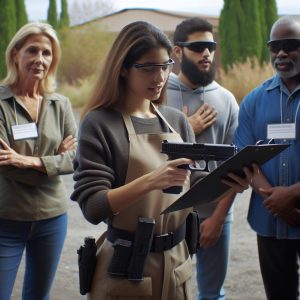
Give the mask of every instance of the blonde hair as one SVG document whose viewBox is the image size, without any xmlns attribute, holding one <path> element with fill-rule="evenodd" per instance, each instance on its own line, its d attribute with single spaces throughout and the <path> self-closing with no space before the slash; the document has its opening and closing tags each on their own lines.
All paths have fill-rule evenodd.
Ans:
<svg viewBox="0 0 300 300">
<path fill-rule="evenodd" d="M 171 43 L 166 35 L 158 28 L 146 22 L 138 21 L 129 24 L 123 28 L 116 38 L 107 56 L 103 67 L 90 98 L 83 110 L 82 117 L 88 112 L 99 107 L 121 106 L 124 99 L 126 84 L 125 80 L 121 75 L 122 70 L 130 68 L 138 59 L 152 49 L 165 48 L 170 56 L 172 49 Z M 160 104 L 165 100 L 165 95 L 166 85 L 163 89 L 159 98 L 155 103 Z"/>
<path fill-rule="evenodd" d="M 23 46 L 26 42 L 29 37 L 33 35 L 37 35 L 41 34 L 44 35 L 50 39 L 52 46 L 52 52 L 53 58 L 49 70 L 44 79 L 42 79 L 40 86 L 40 93 L 50 93 L 54 91 L 56 87 L 56 73 L 61 53 L 59 41 L 56 33 L 52 26 L 46 23 L 33 22 L 25 25 L 19 29 L 10 42 L 6 50 L 6 58 L 7 74 L 2 83 L 8 86 L 13 87 L 18 86 L 19 76 L 17 66 L 14 60 L 14 52 L 15 50 L 19 51 Z"/>
</svg>

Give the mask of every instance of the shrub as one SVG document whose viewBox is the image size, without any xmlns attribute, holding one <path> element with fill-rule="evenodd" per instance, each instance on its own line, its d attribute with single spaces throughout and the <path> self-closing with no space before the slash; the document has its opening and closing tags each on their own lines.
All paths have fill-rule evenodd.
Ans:
<svg viewBox="0 0 300 300">
<path fill-rule="evenodd" d="M 62 52 L 62 58 L 58 74 L 58 78 L 60 82 L 66 82 L 73 85 L 78 85 L 80 81 L 90 77 L 96 72 L 112 43 L 115 36 L 115 34 L 113 33 L 102 31 L 94 25 L 87 26 L 81 26 L 66 28 L 60 32 L 60 37 Z"/>
<path fill-rule="evenodd" d="M 95 76 L 91 76 L 84 79 L 82 79 L 78 80 L 75 84 L 70 84 L 66 82 L 62 83 L 58 85 L 58 92 L 69 98 L 72 104 L 73 108 L 79 108 L 83 107 L 85 103 L 88 99 L 90 95 L 91 89 L 93 88 Z"/>
</svg>

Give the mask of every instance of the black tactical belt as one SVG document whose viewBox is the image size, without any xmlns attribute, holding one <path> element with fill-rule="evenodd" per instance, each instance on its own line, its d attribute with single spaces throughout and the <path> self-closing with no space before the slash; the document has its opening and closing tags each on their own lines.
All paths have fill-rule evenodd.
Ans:
<svg viewBox="0 0 300 300">
<path fill-rule="evenodd" d="M 185 239 L 186 229 L 186 224 L 185 222 L 174 232 L 170 232 L 165 234 L 154 236 L 153 239 L 150 251 L 153 252 L 162 252 L 171 249 Z M 127 240 L 133 242 L 134 238 L 134 234 L 135 233 L 124 230 L 115 228 L 109 224 L 107 234 L 107 240 L 113 243 L 118 239 Z"/>
</svg>

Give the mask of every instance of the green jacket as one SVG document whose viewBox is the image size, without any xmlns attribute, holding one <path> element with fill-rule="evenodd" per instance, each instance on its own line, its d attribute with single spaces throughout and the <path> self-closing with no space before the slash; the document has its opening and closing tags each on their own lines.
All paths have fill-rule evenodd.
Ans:
<svg viewBox="0 0 300 300">
<path fill-rule="evenodd" d="M 0 166 L 0 218 L 4 219 L 30 221 L 46 219 L 63 214 L 67 209 L 67 194 L 62 179 L 60 175 L 72 173 L 73 169 L 72 161 L 75 154 L 75 150 L 58 155 L 57 150 L 63 139 L 69 135 L 76 136 L 76 125 L 69 100 L 65 97 L 56 93 L 45 95 L 42 102 L 41 114 L 37 125 L 39 137 L 34 139 L 29 139 L 14 141 L 11 126 L 16 124 L 16 120 L 14 104 L 15 103 L 18 124 L 23 124 L 32 122 L 31 118 L 20 102 L 15 97 L 9 88 L 0 84 L 0 137 L 12 148 L 19 154 L 31 156 L 40 157 L 45 167 L 47 174 L 31 169 L 22 169 L 11 166 Z"/>
</svg>

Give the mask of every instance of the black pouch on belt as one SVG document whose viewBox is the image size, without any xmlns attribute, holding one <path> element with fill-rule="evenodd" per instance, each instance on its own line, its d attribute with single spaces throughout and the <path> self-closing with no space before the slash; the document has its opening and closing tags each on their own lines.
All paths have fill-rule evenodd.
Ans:
<svg viewBox="0 0 300 300">
<path fill-rule="evenodd" d="M 132 241 L 119 238 L 118 237 L 113 244 L 114 252 L 108 268 L 108 274 L 112 276 L 124 277 L 127 276 L 127 270 L 132 251 Z"/>
<path fill-rule="evenodd" d="M 194 211 L 195 212 L 191 212 L 187 217 L 186 222 L 186 233 L 185 237 L 188 248 L 191 255 L 195 254 L 199 245 L 199 218 L 198 213 Z"/>
<path fill-rule="evenodd" d="M 79 277 L 79 279 L 80 295 L 84 295 L 90 291 L 91 285 L 93 278 L 96 265 L 96 255 L 97 247 L 95 241 L 95 239 L 91 237 L 86 237 L 84 241 L 84 245 L 80 247 L 77 251 L 78 255 Z"/>
<path fill-rule="evenodd" d="M 151 248 L 154 231 L 155 223 L 155 219 L 139 217 L 137 229 L 135 233 L 131 258 L 129 264 L 127 271 L 128 280 L 135 281 L 143 281 L 143 273 L 145 260 Z"/>
</svg>

